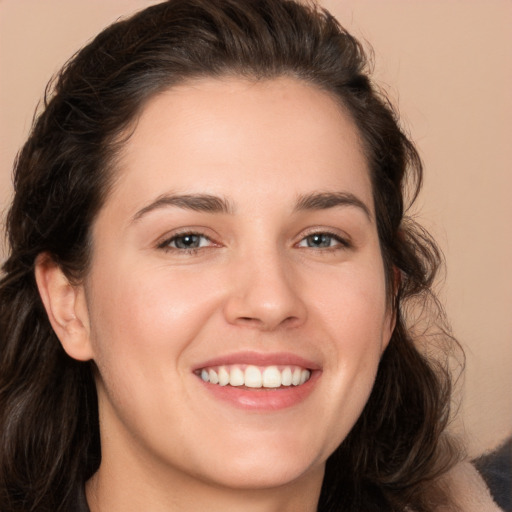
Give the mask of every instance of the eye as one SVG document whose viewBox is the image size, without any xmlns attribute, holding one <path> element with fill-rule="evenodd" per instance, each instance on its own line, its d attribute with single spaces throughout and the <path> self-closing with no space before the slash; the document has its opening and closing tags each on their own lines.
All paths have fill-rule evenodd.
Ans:
<svg viewBox="0 0 512 512">
<path fill-rule="evenodd" d="M 319 233 L 314 233 L 307 236 L 300 241 L 298 245 L 299 247 L 316 248 L 323 249 L 328 248 L 332 248 L 337 246 L 348 247 L 349 243 L 337 235 L 331 233 L 321 232 Z"/>
<path fill-rule="evenodd" d="M 195 250 L 212 245 L 212 241 L 206 236 L 199 233 L 181 233 L 165 240 L 159 246 L 159 248 L 169 250 Z"/>
</svg>

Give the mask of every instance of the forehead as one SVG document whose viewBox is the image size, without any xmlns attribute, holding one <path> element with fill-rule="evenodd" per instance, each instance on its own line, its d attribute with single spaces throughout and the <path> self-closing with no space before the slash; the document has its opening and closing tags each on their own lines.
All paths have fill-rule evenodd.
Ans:
<svg viewBox="0 0 512 512">
<path fill-rule="evenodd" d="M 144 107 L 116 163 L 118 178 L 113 195 L 127 193 L 150 197 L 166 192 L 189 193 L 200 187 L 200 192 L 219 194 L 249 190 L 252 194 L 268 192 L 270 188 L 295 189 L 297 194 L 306 193 L 313 189 L 349 189 L 371 205 L 371 188 L 367 166 L 359 134 L 351 118 L 333 96 L 317 87 L 293 78 L 282 78 L 260 81 L 225 78 L 198 80 L 174 87 L 151 98 Z"/>
</svg>

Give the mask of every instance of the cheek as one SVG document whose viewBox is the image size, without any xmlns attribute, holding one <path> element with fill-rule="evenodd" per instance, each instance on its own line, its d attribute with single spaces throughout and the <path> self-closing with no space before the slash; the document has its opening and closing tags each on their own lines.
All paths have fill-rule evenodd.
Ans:
<svg viewBox="0 0 512 512">
<path fill-rule="evenodd" d="M 350 383 L 344 383 L 352 394 L 361 394 L 361 397 L 365 397 L 370 393 L 375 377 L 380 358 L 387 343 L 388 333 L 388 312 L 386 303 L 384 282 L 378 279 L 370 279 L 364 280 L 356 278 L 358 284 L 344 294 L 340 307 L 338 324 L 336 326 L 339 334 L 337 338 L 338 347 L 337 347 L 339 371 Z"/>
<path fill-rule="evenodd" d="M 348 265 L 341 271 L 335 269 L 321 280 L 313 279 L 307 285 L 309 290 L 308 294 L 312 297 L 310 303 L 317 315 L 323 319 L 323 323 L 330 329 L 331 338 L 336 340 L 341 346 L 346 345 L 356 351 L 362 350 L 362 346 L 380 344 L 387 335 L 388 315 L 384 274 L 377 259 L 375 264 L 366 266 L 356 265 Z"/>
<path fill-rule="evenodd" d="M 347 266 L 346 271 L 321 282 L 316 280 L 315 297 L 310 304 L 314 304 L 316 315 L 326 333 L 322 341 L 327 344 L 330 355 L 324 375 L 330 379 L 325 389 L 327 401 L 332 407 L 328 424 L 333 434 L 332 450 L 343 440 L 356 422 L 364 407 L 372 390 L 381 355 L 386 345 L 389 332 L 389 316 L 387 308 L 383 273 L 378 265 L 359 268 Z"/>
<path fill-rule="evenodd" d="M 216 299 L 214 284 L 187 272 L 171 273 L 168 269 L 156 268 L 125 274 L 119 266 L 117 272 L 97 274 L 92 281 L 90 295 L 94 300 L 89 306 L 91 325 L 91 341 L 99 374 L 97 383 L 101 410 L 106 421 L 119 421 L 129 430 L 137 436 L 147 428 L 144 418 L 152 418 L 157 425 L 172 425 L 175 420 L 171 411 L 182 406 L 179 397 L 184 397 L 187 390 L 181 388 L 181 378 L 188 369 L 183 355 L 201 335 L 201 331 L 215 309 Z M 170 404 L 167 409 L 161 404 Z M 130 277 L 120 279 L 123 274 Z"/>
<path fill-rule="evenodd" d="M 116 370 L 123 379 L 127 375 L 145 377 L 149 377 L 164 371 L 164 367 L 178 367 L 180 354 L 197 336 L 215 309 L 217 285 L 211 280 L 201 278 L 200 274 L 186 271 L 173 272 L 161 267 L 147 268 L 137 271 L 123 272 L 120 264 L 116 270 L 95 275 L 92 280 L 90 294 L 94 299 L 89 305 L 91 324 L 91 338 L 96 362 L 102 375 Z"/>
</svg>

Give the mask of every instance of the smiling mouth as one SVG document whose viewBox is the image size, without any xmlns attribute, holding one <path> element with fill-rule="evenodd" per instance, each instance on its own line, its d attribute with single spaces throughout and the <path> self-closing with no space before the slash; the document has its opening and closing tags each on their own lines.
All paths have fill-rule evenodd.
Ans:
<svg viewBox="0 0 512 512">
<path fill-rule="evenodd" d="M 296 365 L 279 366 L 273 365 L 269 366 L 239 365 L 230 365 L 214 366 L 202 368 L 195 372 L 203 381 L 214 385 L 239 387 L 253 389 L 274 389 L 295 386 L 300 386 L 307 382 L 311 376 L 311 370 Z"/>
</svg>

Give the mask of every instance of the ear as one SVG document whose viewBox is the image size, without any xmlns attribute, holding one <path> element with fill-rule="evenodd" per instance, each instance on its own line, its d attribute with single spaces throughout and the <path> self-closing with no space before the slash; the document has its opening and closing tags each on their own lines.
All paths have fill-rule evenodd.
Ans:
<svg viewBox="0 0 512 512">
<path fill-rule="evenodd" d="M 35 265 L 35 277 L 39 292 L 50 322 L 65 351 L 70 357 L 82 361 L 93 359 L 93 353 L 90 341 L 90 330 L 88 313 L 84 290 L 82 285 L 72 285 L 59 266 L 48 253 L 43 253 L 37 257 Z"/>
</svg>

